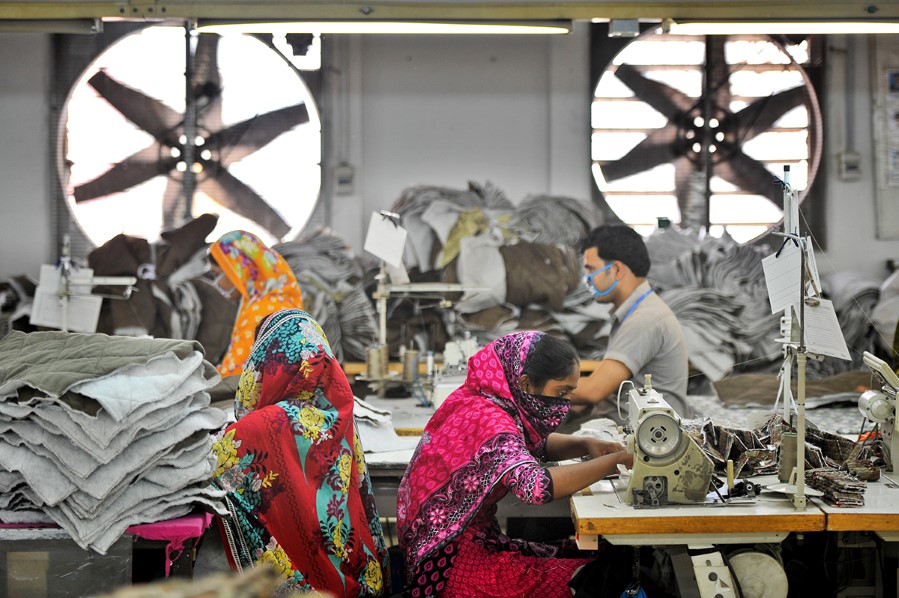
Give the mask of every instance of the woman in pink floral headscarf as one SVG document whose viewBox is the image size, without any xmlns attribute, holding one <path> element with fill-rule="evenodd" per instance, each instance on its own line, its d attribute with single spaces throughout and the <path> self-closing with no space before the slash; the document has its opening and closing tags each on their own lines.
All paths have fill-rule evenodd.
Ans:
<svg viewBox="0 0 899 598">
<path fill-rule="evenodd" d="M 577 556 L 571 543 L 543 544 L 511 539 L 501 532 L 496 517 L 496 503 L 510 491 L 527 504 L 542 504 L 568 496 L 614 472 L 619 463 L 631 465 L 631 457 L 620 444 L 553 433 L 568 413 L 568 398 L 579 380 L 578 356 L 570 346 L 542 332 L 511 333 L 489 344 L 469 360 L 467 380 L 442 404 L 428 424 L 398 490 L 398 538 L 406 556 L 407 594 L 414 596 L 508 596 L 571 597 L 566 581 L 590 559 Z M 584 456 L 593 458 L 576 464 L 548 467 L 541 462 L 576 458 Z"/>
</svg>

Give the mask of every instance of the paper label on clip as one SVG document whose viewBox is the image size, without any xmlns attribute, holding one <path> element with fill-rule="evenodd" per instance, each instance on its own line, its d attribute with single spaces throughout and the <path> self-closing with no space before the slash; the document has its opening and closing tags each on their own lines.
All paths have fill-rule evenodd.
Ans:
<svg viewBox="0 0 899 598">
<path fill-rule="evenodd" d="M 402 267 L 402 260 L 407 234 L 407 230 L 398 224 L 395 220 L 376 211 L 372 213 L 363 249 L 367 251 L 388 264 L 397 268 Z"/>
<path fill-rule="evenodd" d="M 800 300 L 801 273 L 801 251 L 792 241 L 788 241 L 783 247 L 779 255 L 773 254 L 763 258 L 762 263 L 772 314 L 780 313 Z"/>
</svg>

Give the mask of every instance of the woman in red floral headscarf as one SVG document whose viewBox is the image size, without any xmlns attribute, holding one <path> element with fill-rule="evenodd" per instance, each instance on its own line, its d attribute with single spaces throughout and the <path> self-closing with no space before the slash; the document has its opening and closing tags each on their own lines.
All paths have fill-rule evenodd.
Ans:
<svg viewBox="0 0 899 598">
<path fill-rule="evenodd" d="M 509 334 L 489 344 L 469 360 L 466 383 L 449 396 L 428 423 L 398 490 L 397 522 L 400 542 L 406 557 L 407 593 L 413 596 L 508 596 L 571 597 L 567 583 L 576 570 L 591 560 L 577 556 L 569 541 L 556 545 L 510 539 L 501 532 L 496 516 L 496 503 L 510 491 L 527 504 L 542 504 L 568 496 L 614 472 L 619 463 L 630 466 L 632 457 L 619 444 L 553 433 L 568 413 L 568 398 L 579 380 L 578 356 L 570 346 L 544 333 L 531 331 Z M 592 456 L 592 460 L 549 468 L 540 462 Z"/>
<path fill-rule="evenodd" d="M 317 323 L 302 310 L 282 310 L 265 319 L 242 374 L 235 403 L 236 422 L 225 429 L 212 448 L 217 460 L 214 483 L 227 492 L 226 503 L 232 516 L 222 519 L 229 559 L 238 570 L 263 562 L 276 568 L 284 579 L 279 593 L 316 590 L 342 597 L 381 596 L 387 586 L 387 553 L 363 455 L 353 420 L 354 397 L 348 382 Z"/>
</svg>

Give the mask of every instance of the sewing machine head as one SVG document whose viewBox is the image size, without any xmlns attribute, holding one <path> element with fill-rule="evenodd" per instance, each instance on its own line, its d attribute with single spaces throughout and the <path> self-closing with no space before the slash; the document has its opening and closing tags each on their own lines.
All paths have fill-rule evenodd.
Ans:
<svg viewBox="0 0 899 598">
<path fill-rule="evenodd" d="M 709 491 L 714 469 L 714 463 L 700 448 L 694 439 L 682 429 L 679 416 L 653 387 L 648 374 L 643 388 L 633 388 L 628 394 L 628 421 L 630 432 L 628 438 L 628 451 L 634 455 L 633 469 L 624 501 L 638 508 L 656 506 L 672 503 L 689 503 L 704 502 Z"/>
<path fill-rule="evenodd" d="M 899 453 L 899 428 L 897 428 L 896 407 L 896 395 L 899 390 L 899 376 L 882 360 L 868 352 L 864 352 L 863 357 L 864 362 L 875 376 L 881 386 L 881 390 L 867 390 L 859 398 L 859 410 L 867 419 L 880 424 L 884 448 L 890 452 L 886 456 L 887 471 L 895 471 L 895 461 Z"/>
</svg>

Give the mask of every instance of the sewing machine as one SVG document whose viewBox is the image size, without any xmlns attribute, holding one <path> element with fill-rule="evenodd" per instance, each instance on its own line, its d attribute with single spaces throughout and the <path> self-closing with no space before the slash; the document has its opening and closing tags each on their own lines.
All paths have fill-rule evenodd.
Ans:
<svg viewBox="0 0 899 598">
<path fill-rule="evenodd" d="M 634 387 L 628 394 L 628 426 L 630 430 L 627 440 L 627 450 L 634 455 L 633 469 L 625 496 L 625 502 L 637 508 L 655 507 L 673 503 L 687 504 L 704 502 L 710 489 L 710 484 L 714 471 L 714 464 L 691 436 L 682 430 L 679 416 L 651 385 L 651 377 L 647 374 L 644 386 L 639 388 Z"/>
<path fill-rule="evenodd" d="M 899 427 L 897 427 L 896 406 L 896 395 L 899 388 L 899 376 L 882 360 L 868 352 L 864 352 L 863 357 L 865 365 L 869 367 L 882 386 L 880 391 L 870 390 L 864 392 L 859 399 L 859 409 L 866 418 L 879 424 L 883 440 L 884 449 L 888 451 L 887 466 L 887 471 L 895 471 L 895 462 L 899 455 Z"/>
</svg>

